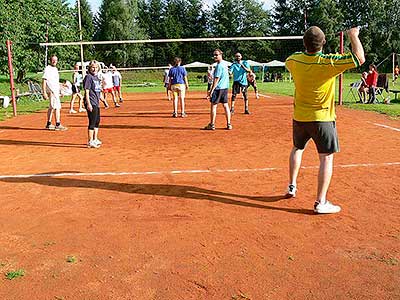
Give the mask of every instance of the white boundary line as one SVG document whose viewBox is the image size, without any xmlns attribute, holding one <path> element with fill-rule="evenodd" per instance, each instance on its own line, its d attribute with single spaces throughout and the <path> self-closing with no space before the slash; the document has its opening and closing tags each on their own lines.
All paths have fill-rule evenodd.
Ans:
<svg viewBox="0 0 400 300">
<path fill-rule="evenodd" d="M 260 93 L 257 95 L 267 98 L 272 98 L 272 97 L 267 95 L 261 94 Z"/>
<path fill-rule="evenodd" d="M 212 173 L 227 173 L 250 172 L 265 172 L 281 170 L 285 168 L 279 167 L 269 167 L 265 168 L 243 169 L 223 169 L 201 170 L 182 170 L 160 171 L 126 172 L 99 172 L 87 173 L 73 172 L 55 173 L 33 174 L 1 175 L 0 179 L 21 178 L 55 177 L 78 177 L 101 176 L 123 176 L 146 175 L 172 175 L 183 174 Z M 399 166 L 400 162 L 388 162 L 384 163 L 367 163 L 353 164 L 335 165 L 334 168 L 349 168 L 372 167 L 376 167 Z M 318 169 L 320 166 L 306 166 L 300 168 L 304 169 Z"/>
<path fill-rule="evenodd" d="M 372 123 L 374 125 L 385 128 L 396 131 L 400 132 L 400 129 L 398 128 L 392 127 L 387 125 L 376 123 L 369 122 Z"/>
</svg>

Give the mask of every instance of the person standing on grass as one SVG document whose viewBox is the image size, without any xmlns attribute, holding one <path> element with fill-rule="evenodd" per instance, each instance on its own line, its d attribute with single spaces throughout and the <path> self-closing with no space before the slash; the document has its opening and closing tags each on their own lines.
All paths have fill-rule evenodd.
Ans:
<svg viewBox="0 0 400 300">
<path fill-rule="evenodd" d="M 80 86 L 83 80 L 82 75 L 79 71 L 79 66 L 77 63 L 74 67 L 74 71 L 72 77 L 72 94 L 70 104 L 70 109 L 68 113 L 73 114 L 78 112 L 73 109 L 74 107 L 74 103 L 77 97 L 78 97 L 79 103 L 79 107 L 78 111 L 81 112 L 87 111 L 83 108 L 83 97 L 80 92 Z"/>
<path fill-rule="evenodd" d="M 114 65 L 110 65 L 110 69 L 112 70 L 113 91 L 114 91 L 115 98 L 119 99 L 119 102 L 122 103 L 123 101 L 121 87 L 122 89 L 122 76 L 115 66 Z"/>
<path fill-rule="evenodd" d="M 318 26 L 312 26 L 304 32 L 303 41 L 306 51 L 296 53 L 288 57 L 286 61 L 286 67 L 292 74 L 295 86 L 293 126 L 293 145 L 289 161 L 289 183 L 287 197 L 295 197 L 297 189 L 297 179 L 301 164 L 303 152 L 309 140 L 313 139 L 318 150 L 320 163 L 318 178 L 318 188 L 316 200 L 314 206 L 314 212 L 321 214 L 337 213 L 341 210 L 340 206 L 332 204 L 326 198 L 333 171 L 333 154 L 339 151 L 339 146 L 336 128 L 335 101 L 335 77 L 345 71 L 359 66 L 365 62 L 364 50 L 359 38 L 359 28 L 353 28 L 347 31 L 351 43 L 352 51 L 344 54 L 323 54 L 322 49 L 326 41 L 324 32 Z"/>
<path fill-rule="evenodd" d="M 215 125 L 217 110 L 218 103 L 222 103 L 224 108 L 227 123 L 226 130 L 232 130 L 231 119 L 231 115 L 228 102 L 229 75 L 228 66 L 223 60 L 223 52 L 219 49 L 215 49 L 213 55 L 213 57 L 216 64 L 214 71 L 214 79 L 211 87 L 208 93 L 207 99 L 209 99 L 211 103 L 210 108 L 210 123 L 203 128 L 206 130 L 215 130 Z"/>
<path fill-rule="evenodd" d="M 57 56 L 53 55 L 50 59 L 50 64 L 45 68 L 44 73 L 42 77 L 42 90 L 44 99 L 49 100 L 49 107 L 47 113 L 47 123 L 45 128 L 51 130 L 55 130 L 62 131 L 68 129 L 61 124 L 61 112 L 60 89 L 59 74 L 56 66 L 58 62 Z M 56 125 L 52 125 L 53 112 L 55 113 Z"/>
<path fill-rule="evenodd" d="M 370 104 L 374 104 L 376 101 L 376 89 L 378 77 L 377 67 L 373 64 L 369 65 L 369 71 L 366 79 L 366 83 L 368 86 L 368 95 L 369 93 L 368 102 Z"/>
<path fill-rule="evenodd" d="M 85 77 L 83 82 L 85 93 L 84 102 L 87 112 L 89 124 L 88 125 L 88 148 L 99 148 L 102 143 L 99 139 L 98 136 L 100 120 L 100 106 L 99 104 L 102 99 L 102 82 L 98 76 L 98 72 L 99 68 L 97 61 L 94 60 L 89 63 L 89 73 Z"/>
<path fill-rule="evenodd" d="M 234 114 L 235 101 L 237 94 L 242 93 L 244 101 L 245 107 L 244 114 L 250 114 L 249 109 L 248 99 L 247 92 L 248 83 L 247 78 L 247 73 L 251 72 L 250 66 L 246 60 L 242 60 L 242 56 L 238 51 L 235 55 L 235 60 L 230 67 L 229 70 L 233 75 L 232 95 L 231 100 L 231 113 Z"/>
<path fill-rule="evenodd" d="M 178 117 L 178 99 L 180 99 L 181 109 L 181 117 L 186 117 L 187 115 L 185 112 L 185 98 L 186 90 L 190 87 L 188 82 L 186 69 L 181 65 L 181 58 L 175 57 L 174 61 L 174 65 L 169 71 L 168 78 L 169 76 L 169 86 L 173 94 L 173 117 Z"/>
</svg>

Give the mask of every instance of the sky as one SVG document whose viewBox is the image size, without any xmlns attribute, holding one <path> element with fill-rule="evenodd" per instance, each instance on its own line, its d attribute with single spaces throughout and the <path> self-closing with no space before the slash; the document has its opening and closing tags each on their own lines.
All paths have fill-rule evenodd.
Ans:
<svg viewBox="0 0 400 300">
<path fill-rule="evenodd" d="M 98 10 L 101 3 L 101 0 L 88 0 L 89 5 L 90 5 L 93 12 L 96 13 L 97 13 Z M 263 2 L 266 9 L 272 9 L 272 7 L 275 2 L 275 0 L 263 0 L 260 2 Z M 210 6 L 212 3 L 216 1 L 217 0 L 206 0 L 202 2 L 204 2 L 204 5 Z M 76 3 L 76 0 L 68 0 L 69 3 L 74 4 Z"/>
</svg>

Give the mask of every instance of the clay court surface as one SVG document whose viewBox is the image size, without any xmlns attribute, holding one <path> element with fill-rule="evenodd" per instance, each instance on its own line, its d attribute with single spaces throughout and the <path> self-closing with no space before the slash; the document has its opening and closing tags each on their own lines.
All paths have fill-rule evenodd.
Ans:
<svg viewBox="0 0 400 300">
<path fill-rule="evenodd" d="M 11 280 L 1 277 L 0 282 L 0 299 L 138 299 L 142 300 L 323 299 L 400 299 L 400 122 L 375 113 L 338 108 L 338 129 L 342 151 L 335 156 L 335 169 L 328 199 L 342 206 L 342 212 L 336 215 L 314 215 L 312 210 L 316 189 L 318 159 L 314 144 L 310 143 L 304 156 L 297 199 L 283 199 L 287 185 L 288 157 L 291 146 L 291 126 L 292 98 L 272 96 L 255 100 L 251 92 L 251 116 L 243 115 L 243 102 L 238 99 L 232 131 L 226 131 L 224 115 L 220 106 L 215 132 L 199 130 L 209 122 L 209 105 L 201 93 L 189 92 L 187 102 L 187 118 L 171 118 L 172 106 L 161 94 L 129 94 L 120 109 L 102 110 L 100 135 L 103 145 L 100 149 L 86 149 L 87 118 L 85 114 L 68 115 L 65 102 L 61 120 L 70 129 L 64 132 L 44 131 L 46 112 L 22 116 L 0 123 L 0 187 L 1 191 L 0 246 L 0 274 L 19 269 L 25 270 L 25 276 Z"/>
</svg>

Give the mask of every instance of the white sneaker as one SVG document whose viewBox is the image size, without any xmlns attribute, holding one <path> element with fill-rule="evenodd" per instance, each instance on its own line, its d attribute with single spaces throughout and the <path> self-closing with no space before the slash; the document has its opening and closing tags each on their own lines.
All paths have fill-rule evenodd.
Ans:
<svg viewBox="0 0 400 300">
<path fill-rule="evenodd" d="M 101 146 L 94 141 L 96 140 L 91 140 L 93 141 L 89 141 L 87 145 L 88 148 L 98 148 Z"/>
<path fill-rule="evenodd" d="M 78 108 L 80 109 L 77 111 L 82 112 L 86 112 L 86 109 L 82 108 Z"/>
<path fill-rule="evenodd" d="M 326 200 L 325 203 L 321 203 L 315 202 L 314 207 L 314 212 L 318 214 L 330 214 L 337 213 L 341 211 L 341 207 L 337 205 L 335 205 L 330 202 Z"/>
<path fill-rule="evenodd" d="M 102 146 L 102 141 L 98 139 L 94 139 L 96 140 L 93 140 L 93 142 L 100 146 L 101 144 Z"/>
<path fill-rule="evenodd" d="M 75 114 L 78 112 L 76 111 L 72 109 L 73 110 L 69 110 L 69 113 L 71 114 Z"/>
<path fill-rule="evenodd" d="M 286 196 L 286 198 L 289 198 L 296 197 L 297 187 L 295 185 L 291 184 L 289 184 Z"/>
</svg>

